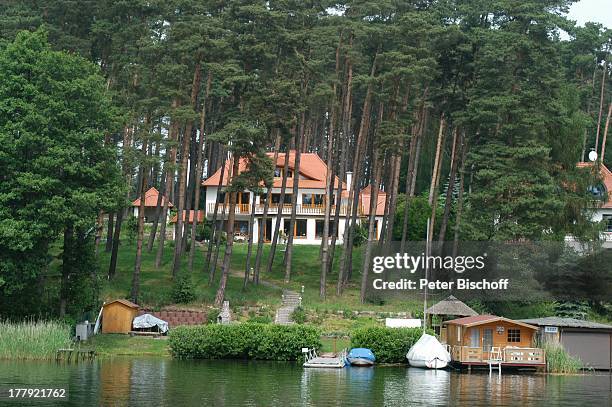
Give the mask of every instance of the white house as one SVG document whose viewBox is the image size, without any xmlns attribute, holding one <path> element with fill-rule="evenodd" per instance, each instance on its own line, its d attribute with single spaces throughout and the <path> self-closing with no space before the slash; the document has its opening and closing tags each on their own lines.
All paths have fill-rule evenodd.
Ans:
<svg viewBox="0 0 612 407">
<path fill-rule="evenodd" d="M 280 227 L 286 236 L 288 232 L 294 181 L 298 183 L 298 191 L 295 223 L 293 232 L 295 244 L 320 244 L 323 232 L 325 204 L 327 199 L 332 199 L 332 220 L 337 201 L 340 205 L 340 217 L 338 242 L 342 241 L 348 205 L 348 192 L 346 183 L 342 183 L 341 199 L 337 200 L 335 196 L 340 180 L 336 177 L 334 181 L 334 193 L 330 197 L 326 190 L 326 179 L 327 167 L 324 161 L 315 153 L 301 153 L 299 174 L 295 175 L 295 151 L 289 151 L 288 175 L 284 203 L 280 203 L 280 197 L 285 158 L 285 153 L 279 153 L 276 166 L 271 198 L 266 222 L 263 224 L 262 219 L 266 193 L 256 195 L 250 191 L 245 191 L 239 194 L 236 209 L 235 234 L 248 235 L 248 221 L 252 207 L 251 203 L 255 200 L 255 221 L 253 229 L 255 242 L 259 234 L 259 228 L 264 227 L 264 241 L 270 241 L 273 235 L 276 219 L 280 209 L 282 216 Z M 221 168 L 203 182 L 205 189 L 205 209 L 207 218 L 212 220 L 221 172 Z M 371 187 L 369 186 L 360 191 L 358 210 L 359 222 L 367 221 L 370 208 Z M 225 170 L 217 219 L 227 218 L 229 207 L 228 200 L 223 191 L 227 185 L 227 179 L 231 166 L 230 159 L 225 162 Z M 386 194 L 380 190 L 376 210 L 376 233 L 378 239 L 381 229 L 386 199 Z M 246 171 L 247 159 L 240 159 L 239 172 Z M 268 153 L 271 158 L 275 157 L 273 153 Z M 334 233 L 330 229 L 330 236 Z"/>
<path fill-rule="evenodd" d="M 612 172 L 604 165 L 600 163 L 599 168 L 601 183 L 591 187 L 591 191 L 595 197 L 594 206 L 590 209 L 592 212 L 592 221 L 597 222 L 604 222 L 604 229 L 602 239 L 604 242 L 604 247 L 612 248 Z M 591 162 L 581 162 L 577 164 L 577 168 L 593 168 L 595 164 Z"/>
</svg>

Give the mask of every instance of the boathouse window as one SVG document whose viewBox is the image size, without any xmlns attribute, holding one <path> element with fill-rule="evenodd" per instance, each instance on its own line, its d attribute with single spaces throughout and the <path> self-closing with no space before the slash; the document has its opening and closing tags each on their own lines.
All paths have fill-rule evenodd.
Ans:
<svg viewBox="0 0 612 407">
<path fill-rule="evenodd" d="M 508 342 L 519 342 L 521 341 L 520 334 L 520 329 L 508 329 Z"/>
<path fill-rule="evenodd" d="M 457 332 L 457 342 L 461 342 L 461 326 L 457 326 L 456 328 Z"/>
</svg>

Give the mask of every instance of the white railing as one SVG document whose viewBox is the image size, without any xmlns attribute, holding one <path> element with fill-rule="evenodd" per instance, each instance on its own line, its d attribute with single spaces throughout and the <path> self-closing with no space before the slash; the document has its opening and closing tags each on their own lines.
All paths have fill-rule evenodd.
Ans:
<svg viewBox="0 0 612 407">
<path fill-rule="evenodd" d="M 325 215 L 325 205 L 296 205 L 296 214 L 301 215 Z M 280 213 L 290 215 L 292 211 L 292 204 L 287 204 L 281 205 L 273 204 L 268 207 L 268 214 L 272 215 Z M 238 214 L 250 214 L 253 206 L 249 204 L 236 204 L 235 213 Z M 229 208 L 229 204 L 220 204 L 218 207 L 218 216 L 222 213 L 228 214 Z M 263 214 L 264 210 L 264 204 L 255 204 L 255 214 Z M 214 203 L 209 203 L 207 207 L 207 214 L 211 214 L 214 213 L 215 205 Z M 345 216 L 348 210 L 348 206 L 343 204 L 340 208 L 340 215 Z M 332 206 L 331 211 L 332 217 L 335 212 L 336 208 Z M 359 209 L 359 214 L 362 214 L 360 207 Z"/>
</svg>

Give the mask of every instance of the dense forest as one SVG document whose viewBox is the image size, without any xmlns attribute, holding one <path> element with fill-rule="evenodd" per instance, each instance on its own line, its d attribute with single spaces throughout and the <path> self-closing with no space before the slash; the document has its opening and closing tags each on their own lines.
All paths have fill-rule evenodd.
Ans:
<svg viewBox="0 0 612 407">
<path fill-rule="evenodd" d="M 354 275 L 351 253 L 356 240 L 363 240 L 367 257 L 380 242 L 424 240 L 428 217 L 435 241 L 484 240 L 562 240 L 568 234 L 587 239 L 598 235 L 587 211 L 592 199 L 587 189 L 597 174 L 576 167 L 593 149 L 607 166 L 612 167 L 612 154 L 605 155 L 612 91 L 610 51 L 612 31 L 592 22 L 580 28 L 564 16 L 573 0 L 419 0 L 403 1 L 117 0 L 8 0 L 0 9 L 0 315 L 75 314 L 99 306 L 88 292 L 96 289 L 98 279 L 115 277 L 121 230 L 134 224 L 137 242 L 130 298 L 139 301 L 141 253 L 173 251 L 172 277 L 179 279 L 185 273 L 221 273 L 215 303 L 223 302 L 233 245 L 233 206 L 244 188 L 264 194 L 275 171 L 269 155 L 295 150 L 295 166 L 298 170 L 301 152 L 316 152 L 328 164 L 327 184 L 332 194 L 334 176 L 346 181 L 347 171 L 352 173 L 349 201 L 353 203 L 342 245 L 324 238 L 321 249 L 321 297 L 335 294 L 325 290 L 331 264 L 338 264 L 336 296 Z M 168 198 L 178 212 L 203 207 L 199 183 L 220 168 L 229 181 L 229 220 L 209 223 L 208 251 L 194 251 L 197 222 L 188 225 L 178 216 L 173 246 L 166 239 Z M 387 193 L 381 240 L 374 243 L 374 227 L 357 226 L 357 190 L 371 184 L 375 202 L 379 188 Z M 143 212 L 133 221 L 126 215 L 129 204 L 153 185 L 161 192 L 153 230 L 145 235 Z M 272 266 L 274 255 L 262 262 L 262 244 L 249 241 L 244 285 L 258 284 L 260 272 Z M 107 276 L 97 274 L 96 255 L 104 249 L 112 254 Z M 339 215 L 329 203 L 325 209 L 325 232 L 338 229 Z M 284 255 L 285 279 L 291 280 L 293 244 L 290 237 Z M 56 309 L 44 309 L 52 281 L 57 281 Z M 206 268 L 194 270 L 193 256 L 206 255 Z M 249 169 L 238 176 L 238 158 L 247 159 Z M 59 262 L 60 276 L 51 276 L 46 270 Z M 227 170 L 223 164 L 229 156 L 232 164 Z M 270 250 L 276 251 L 278 232 Z"/>
</svg>

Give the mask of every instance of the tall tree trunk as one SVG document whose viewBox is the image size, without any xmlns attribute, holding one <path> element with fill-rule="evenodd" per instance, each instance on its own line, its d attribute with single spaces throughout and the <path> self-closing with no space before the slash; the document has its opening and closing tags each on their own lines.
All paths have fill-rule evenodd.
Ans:
<svg viewBox="0 0 612 407">
<path fill-rule="evenodd" d="M 112 249 L 113 240 L 114 224 L 114 219 L 115 215 L 112 211 L 108 213 L 107 234 L 105 248 L 105 252 L 110 252 Z"/>
<path fill-rule="evenodd" d="M 179 186 L 177 202 L 177 214 L 176 231 L 172 275 L 174 279 L 181 267 L 181 258 L 183 250 L 183 225 L 184 219 L 188 221 L 188 215 L 185 211 L 185 193 L 187 182 L 189 155 L 193 124 L 193 120 L 188 120 L 185 129 L 181 151 L 181 162 L 179 174 Z M 192 84 L 190 105 L 195 111 L 197 108 L 197 96 L 199 92 L 201 77 L 201 63 L 198 61 L 195 66 Z"/>
<path fill-rule="evenodd" d="M 601 127 L 601 123 L 604 105 L 605 84 L 606 80 L 607 68 L 607 53 L 604 59 L 604 63 L 602 76 L 602 80 L 600 94 L 600 98 L 599 111 L 597 125 L 595 149 L 596 153 L 599 149 L 599 140 Z"/>
<path fill-rule="evenodd" d="M 369 214 L 368 239 L 364 255 L 362 266 L 362 276 L 360 294 L 360 300 L 362 304 L 365 302 L 369 274 L 370 264 L 374 243 L 377 237 L 376 234 L 376 212 L 378 200 L 379 187 L 382 169 L 379 163 L 377 148 L 374 145 L 373 152 L 374 159 L 373 157 L 374 174 L 371 191 Z"/>
<path fill-rule="evenodd" d="M 209 272 L 210 279 L 209 280 L 211 283 L 214 276 L 211 266 L 211 258 L 213 250 L 213 245 L 215 240 L 221 232 L 222 228 L 217 228 L 217 223 L 218 211 L 220 202 L 221 192 L 223 186 L 223 182 L 226 170 L 226 163 L 222 162 L 221 169 L 220 178 L 217 186 L 215 202 L 212 220 L 211 221 L 211 235 L 209 236 L 209 240 L 207 249 L 207 253 L 204 270 Z M 223 213 L 222 218 L 224 217 L 225 209 L 224 211 L 225 205 L 223 202 Z"/>
<path fill-rule="evenodd" d="M 362 162 L 361 163 L 362 151 L 364 148 L 364 141 L 369 129 L 369 120 L 371 108 L 371 102 L 373 91 L 373 81 L 371 80 L 367 88 L 363 106 L 359 132 L 357 136 L 354 169 L 360 171 Z M 341 295 L 344 282 L 345 266 L 348 262 L 350 238 L 351 234 L 348 213 L 345 223 L 345 227 L 343 245 L 344 251 L 340 264 L 338 282 L 336 291 L 337 295 Z M 349 192 L 349 206 L 354 194 L 359 194 L 358 187 L 358 179 L 360 174 L 354 171 L 351 184 L 351 189 Z M 378 51 L 374 58 L 371 69 L 370 78 L 373 79 L 375 75 Z"/>
<path fill-rule="evenodd" d="M 191 227 L 191 241 L 188 264 L 189 264 L 189 271 L 193 271 L 193 262 L 195 254 L 195 240 L 197 229 L 200 202 L 201 186 L 201 182 L 203 175 L 203 162 L 204 150 L 206 146 L 205 137 L 206 109 L 206 105 L 208 101 L 212 82 L 212 71 L 209 70 L 207 78 L 206 88 L 204 98 L 201 103 L 202 107 L 200 119 L 200 123 L 197 158 L 195 168 L 195 172 L 194 209 L 194 218 Z M 204 213 L 206 213 L 206 209 L 205 207 Z"/>
<path fill-rule="evenodd" d="M 137 239 L 135 263 L 132 279 L 131 294 L 131 301 L 137 304 L 139 299 L 140 287 L 140 277 L 142 257 L 142 251 L 144 236 L 144 217 L 146 196 L 147 176 L 147 167 L 141 164 L 140 203 L 138 213 L 138 220 Z M 142 151 L 146 162 L 147 150 L 147 140 L 145 139 L 142 145 Z"/>
<path fill-rule="evenodd" d="M 269 254 L 267 270 L 269 274 L 271 272 L 277 247 L 280 231 L 280 225 L 282 217 L 284 206 L 284 200 L 286 192 L 287 177 L 288 173 L 290 156 L 290 150 L 288 147 L 284 159 L 285 159 L 284 164 L 283 175 L 279 200 L 278 213 L 276 218 L 274 232 Z"/>
<path fill-rule="evenodd" d="M 153 223 L 149 237 L 147 247 L 147 252 L 152 252 L 157 232 L 162 214 L 162 200 L 165 195 L 166 185 L 166 172 L 164 168 L 161 177 L 160 188 L 158 191 L 158 195 L 156 203 L 155 215 Z"/>
<path fill-rule="evenodd" d="M 224 299 L 227 280 L 229 273 L 230 264 L 233 247 L 233 238 L 235 213 L 237 198 L 237 192 L 232 192 L 230 196 L 227 233 L 227 240 L 222 267 L 222 273 L 220 283 L 215 298 L 215 307 L 221 307 Z M 234 156 L 233 162 L 232 173 L 234 177 L 238 175 L 240 157 Z"/>
<path fill-rule="evenodd" d="M 174 194 L 174 186 L 175 170 L 176 156 L 177 152 L 175 143 L 177 142 L 178 138 L 179 127 L 177 119 L 172 119 L 172 122 L 170 126 L 168 143 L 170 147 L 169 159 L 167 165 L 167 170 L 165 167 L 166 177 L 166 187 L 164 191 L 164 198 L 159 239 L 155 262 L 155 267 L 160 268 L 163 259 L 166 235 L 167 219 L 168 208 L 170 199 L 169 196 Z M 173 110 L 175 110 L 181 105 L 177 98 L 173 100 L 172 105 Z M 177 217 L 180 218 L 180 211 Z"/>
<path fill-rule="evenodd" d="M 248 228 L 248 243 L 246 260 L 245 265 L 245 274 L 243 284 L 243 288 L 246 288 L 248 284 L 251 266 L 251 262 L 252 250 L 253 244 L 255 216 L 256 204 L 255 193 L 253 193 L 253 198 L 251 204 L 251 210 L 249 215 Z"/>
<path fill-rule="evenodd" d="M 608 110 L 605 127 L 602 143 L 601 149 L 601 153 L 600 162 L 604 163 L 607 138 L 609 128 L 610 120 L 612 113 L 612 103 L 611 103 Z"/>
<path fill-rule="evenodd" d="M 451 166 L 449 176 L 449 182 L 446 194 L 444 210 L 438 240 L 440 248 L 443 243 L 444 243 L 448 221 L 452 204 L 452 199 L 458 165 L 458 161 L 456 157 L 458 144 L 457 143 L 459 136 L 459 145 L 464 135 L 458 136 L 458 130 L 455 126 L 453 133 L 453 138 L 451 154 Z"/>
<path fill-rule="evenodd" d="M 69 289 L 68 285 L 73 261 L 73 250 L 74 228 L 72 224 L 68 224 L 64 231 L 64 237 L 62 259 L 61 277 L 60 298 L 59 317 L 62 318 L 66 315 L 67 304 L 68 300 Z"/>
<path fill-rule="evenodd" d="M 255 285 L 259 285 L 260 268 L 263 255 L 263 248 L 265 236 L 265 229 L 267 222 L 269 207 L 272 195 L 272 184 L 267 188 L 266 195 L 266 200 L 264 203 L 263 212 L 258 231 L 258 241 L 255 265 L 255 273 L 253 279 Z M 279 130 L 275 129 L 276 134 L 273 161 L 275 167 L 276 167 L 280 148 L 281 138 Z"/>
<path fill-rule="evenodd" d="M 336 96 L 335 85 L 334 86 L 334 93 L 331 105 L 331 117 L 329 126 L 327 146 L 327 159 L 326 182 L 326 192 L 324 214 L 324 223 L 321 247 L 321 264 L 320 287 L 320 298 L 325 298 L 326 294 L 326 282 L 329 254 L 329 239 L 331 208 L 331 198 L 334 190 L 333 159 L 333 146 L 336 115 L 335 100 Z"/>
<path fill-rule="evenodd" d="M 289 232 L 285 256 L 285 282 L 288 283 L 290 281 L 291 275 L 292 257 L 295 226 L 296 222 L 296 214 L 298 202 L 297 200 L 299 189 L 299 175 L 301 155 L 301 140 L 304 135 L 305 125 L 305 112 L 301 113 L 300 125 L 296 133 L 295 146 L 296 146 L 294 163 L 293 180 L 293 185 L 291 211 L 289 227 Z"/>
<path fill-rule="evenodd" d="M 436 216 L 438 190 L 439 176 L 441 167 L 442 155 L 442 151 L 444 143 L 446 127 L 446 121 L 444 113 L 442 113 L 440 119 L 439 131 L 438 136 L 436 152 L 429 194 L 429 203 L 431 207 L 430 228 L 430 235 L 429 237 L 430 241 L 433 239 Z"/>
<path fill-rule="evenodd" d="M 95 241 L 94 248 L 95 256 L 97 259 L 99 251 L 99 246 L 102 238 L 103 230 L 103 224 L 104 218 L 103 220 L 104 213 L 102 209 L 100 209 L 98 213 L 98 216 L 96 222 L 96 228 Z"/>
<path fill-rule="evenodd" d="M 110 260 L 108 274 L 108 279 L 111 280 L 113 279 L 116 273 L 116 269 L 118 256 L 118 251 L 120 243 L 120 237 L 122 224 L 125 212 L 125 209 L 121 208 L 117 213 L 114 231 L 114 235 L 112 241 L 111 259 Z"/>
<path fill-rule="evenodd" d="M 457 210 L 454 229 L 453 247 L 452 254 L 453 258 L 456 257 L 458 249 L 459 234 L 462 214 L 463 208 L 464 194 L 465 166 L 466 168 L 467 151 L 468 149 L 467 140 L 464 133 L 462 138 L 461 153 L 461 162 L 460 177 L 458 197 L 457 204 Z"/>
</svg>

